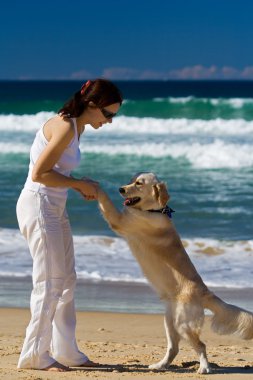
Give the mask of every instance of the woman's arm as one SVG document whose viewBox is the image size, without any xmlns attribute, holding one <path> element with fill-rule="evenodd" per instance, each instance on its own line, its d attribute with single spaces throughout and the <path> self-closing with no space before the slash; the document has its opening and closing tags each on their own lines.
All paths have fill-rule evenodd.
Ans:
<svg viewBox="0 0 253 380">
<path fill-rule="evenodd" d="M 56 121 L 50 131 L 50 139 L 46 147 L 39 157 L 34 166 L 32 174 L 32 179 L 34 182 L 38 182 L 51 187 L 66 187 L 75 189 L 86 196 L 97 197 L 97 192 L 95 184 L 90 181 L 81 180 L 65 176 L 53 170 L 54 165 L 58 162 L 61 156 L 73 138 L 74 136 L 74 130 L 70 121 L 59 120 L 60 122 Z"/>
</svg>

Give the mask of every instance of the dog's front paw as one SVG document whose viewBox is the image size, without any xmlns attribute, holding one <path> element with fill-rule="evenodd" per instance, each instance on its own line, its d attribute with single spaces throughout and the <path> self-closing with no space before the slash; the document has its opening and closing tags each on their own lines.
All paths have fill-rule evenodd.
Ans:
<svg viewBox="0 0 253 380">
<path fill-rule="evenodd" d="M 200 374 L 208 374 L 212 372 L 211 368 L 209 366 L 205 367 L 204 366 L 202 367 L 200 366 L 197 372 Z"/>
<path fill-rule="evenodd" d="M 160 362 L 149 365 L 149 369 L 156 370 L 160 370 L 167 369 L 169 367 L 169 363 L 162 361 L 160 361 Z"/>
</svg>

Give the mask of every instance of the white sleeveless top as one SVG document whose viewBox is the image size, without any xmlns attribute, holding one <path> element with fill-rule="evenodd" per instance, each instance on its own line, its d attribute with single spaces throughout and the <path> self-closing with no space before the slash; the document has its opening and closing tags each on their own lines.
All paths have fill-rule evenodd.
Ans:
<svg viewBox="0 0 253 380">
<path fill-rule="evenodd" d="M 45 148 L 48 142 L 44 135 L 43 126 L 37 133 L 33 143 L 31 147 L 30 154 L 30 160 L 28 176 L 24 186 L 24 188 L 32 191 L 45 194 L 62 198 L 67 198 L 68 188 L 64 187 L 49 187 L 37 182 L 32 181 L 32 171 L 35 163 L 42 152 Z M 66 176 L 69 177 L 72 170 L 76 168 L 79 165 L 81 157 L 79 145 L 78 134 L 76 119 L 72 118 L 71 120 L 75 131 L 75 135 L 70 143 L 64 151 L 58 162 L 54 165 L 53 170 Z"/>
</svg>

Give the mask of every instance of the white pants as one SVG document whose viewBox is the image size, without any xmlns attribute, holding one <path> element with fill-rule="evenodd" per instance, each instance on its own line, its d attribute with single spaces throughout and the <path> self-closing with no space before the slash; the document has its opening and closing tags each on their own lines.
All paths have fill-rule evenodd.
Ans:
<svg viewBox="0 0 253 380">
<path fill-rule="evenodd" d="M 30 305 L 31 309 L 31 319 L 26 331 L 26 336 L 18 364 L 18 368 L 26 368 L 43 369 L 57 361 L 67 366 L 79 366 L 89 359 L 79 351 L 77 345 L 75 337 L 76 320 L 74 302 L 74 293 L 76 278 L 72 235 L 68 218 L 65 207 L 66 200 L 37 193 L 24 189 L 21 194 L 17 203 L 17 216 L 20 229 L 27 241 L 33 261 L 33 288 Z"/>
</svg>

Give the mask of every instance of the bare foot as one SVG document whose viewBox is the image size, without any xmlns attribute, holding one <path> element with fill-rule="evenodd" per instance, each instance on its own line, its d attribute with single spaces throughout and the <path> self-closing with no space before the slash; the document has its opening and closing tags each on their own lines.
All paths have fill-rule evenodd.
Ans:
<svg viewBox="0 0 253 380">
<path fill-rule="evenodd" d="M 98 367 L 99 365 L 99 363 L 94 362 L 88 359 L 87 361 L 82 364 L 76 367 Z"/>
<path fill-rule="evenodd" d="M 61 372 L 71 371 L 71 369 L 70 368 L 59 363 L 59 362 L 56 361 L 49 366 L 43 369 L 44 371 Z"/>
</svg>

